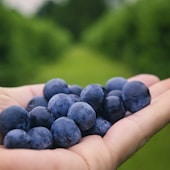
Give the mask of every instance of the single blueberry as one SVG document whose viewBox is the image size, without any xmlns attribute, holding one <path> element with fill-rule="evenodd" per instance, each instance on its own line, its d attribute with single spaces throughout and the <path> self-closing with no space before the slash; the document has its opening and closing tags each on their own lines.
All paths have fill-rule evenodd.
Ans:
<svg viewBox="0 0 170 170">
<path fill-rule="evenodd" d="M 124 102 L 124 104 L 127 110 L 132 113 L 136 112 L 140 110 L 150 104 L 151 100 L 151 97 L 150 92 L 146 85 L 143 83 L 139 81 L 131 81 L 127 83 L 126 84 L 122 90 L 122 98 Z"/>
<path fill-rule="evenodd" d="M 70 147 L 78 143 L 81 139 L 81 134 L 80 130 L 76 124 L 73 120 L 67 117 L 61 117 L 57 119 L 56 119 L 52 125 L 51 128 L 51 132 L 53 136 L 55 147 L 59 147 L 66 148 Z"/>
<path fill-rule="evenodd" d="M 75 94 L 69 94 L 69 95 L 72 99 L 73 103 L 81 101 L 80 100 L 80 96 L 79 96 Z"/>
<path fill-rule="evenodd" d="M 82 87 L 78 85 L 69 85 L 68 88 L 69 88 L 69 92 L 70 94 L 74 94 L 80 96 L 81 90 L 82 92 Z"/>
<path fill-rule="evenodd" d="M 75 121 L 79 128 L 83 131 L 83 130 L 87 130 L 91 128 L 94 124 L 96 119 L 96 114 L 94 110 L 88 103 L 82 102 L 77 102 L 75 103 L 69 108 L 67 116 Z"/>
<path fill-rule="evenodd" d="M 52 79 L 47 82 L 46 83 L 43 90 L 44 97 L 48 100 L 53 96 L 56 94 L 61 93 L 69 94 L 67 93 L 69 93 L 69 89 L 67 84 L 63 79 L 57 78 L 53 78 L 55 79 Z"/>
<path fill-rule="evenodd" d="M 111 123 L 102 117 L 97 117 L 95 123 L 92 128 L 89 129 L 86 133 L 86 134 L 91 135 L 98 135 L 102 137 L 105 135 L 110 128 L 111 127 Z"/>
<path fill-rule="evenodd" d="M 34 149 L 40 150 L 43 149 L 51 149 L 53 146 L 53 138 L 51 133 L 50 130 L 44 127 L 33 127 L 35 128 L 31 128 L 28 132 L 28 134 L 31 138 L 31 148 Z"/>
<path fill-rule="evenodd" d="M 92 84 L 88 85 L 81 91 L 80 98 L 81 101 L 86 102 L 92 106 L 96 112 L 97 114 L 100 111 L 102 103 L 103 103 L 104 96 L 104 92 L 102 86 L 98 84 Z"/>
<path fill-rule="evenodd" d="M 12 105 L 14 106 L 10 106 L 3 110 L 0 114 L 0 132 L 4 135 L 9 131 L 13 129 L 20 129 L 28 131 L 27 130 L 29 129 L 30 125 L 30 119 L 29 114 L 26 109 L 22 108 L 23 107 Z"/>
<path fill-rule="evenodd" d="M 48 104 L 48 110 L 53 113 L 54 117 L 57 118 L 64 116 L 66 116 L 69 108 L 73 103 L 73 100 L 72 99 L 69 95 L 62 93 L 54 95 L 49 101 Z"/>
<path fill-rule="evenodd" d="M 105 98 L 103 106 L 103 114 L 104 118 L 105 118 L 113 124 L 114 123 L 121 119 L 125 116 L 126 110 L 124 106 L 123 101 L 120 97 L 114 96 L 109 96 Z"/>
<path fill-rule="evenodd" d="M 114 77 L 110 79 L 106 82 L 106 83 L 105 87 L 107 92 L 111 91 L 112 90 L 122 90 L 123 86 L 127 83 L 127 79 L 126 79 L 122 77 Z"/>
<path fill-rule="evenodd" d="M 121 97 L 122 94 L 120 93 L 122 93 L 121 90 L 113 90 L 109 91 L 109 93 L 107 94 L 107 98 L 109 96 L 114 96 Z"/>
<path fill-rule="evenodd" d="M 47 107 L 48 102 L 47 101 L 43 96 L 36 96 L 32 98 L 28 103 L 26 107 L 26 110 L 29 111 L 30 111 L 34 108 L 38 106 L 42 106 Z"/>
<path fill-rule="evenodd" d="M 31 123 L 31 127 L 36 127 L 41 126 L 45 127 L 50 128 L 55 119 L 52 113 L 48 111 L 46 107 L 42 106 L 38 106 L 36 107 L 29 112 L 30 116 Z"/>
<path fill-rule="evenodd" d="M 5 136 L 3 142 L 4 147 L 7 148 L 30 148 L 31 146 L 31 140 L 30 136 L 26 133 L 26 131 L 19 129 L 12 129 L 14 130 L 10 130 Z"/>
</svg>

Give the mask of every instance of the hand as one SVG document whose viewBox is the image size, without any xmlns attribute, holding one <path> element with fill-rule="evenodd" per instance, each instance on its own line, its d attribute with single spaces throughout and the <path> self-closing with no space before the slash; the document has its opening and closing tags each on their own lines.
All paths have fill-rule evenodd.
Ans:
<svg viewBox="0 0 170 170">
<path fill-rule="evenodd" d="M 152 101 L 150 105 L 140 111 L 121 120 L 116 123 L 111 127 L 106 135 L 102 138 L 96 135 L 84 137 L 80 143 L 68 149 L 40 150 L 42 151 L 22 149 L 4 149 L 2 146 L 0 149 L 0 169 L 5 170 L 35 170 L 39 169 L 44 170 L 67 170 L 71 169 L 78 170 L 111 170 L 115 169 L 119 166 L 125 161 L 135 152 L 141 147 L 157 132 L 165 126 L 170 122 L 170 105 L 169 101 L 170 95 L 170 79 L 163 80 L 161 81 L 156 77 L 152 75 L 139 75 L 134 77 L 130 78 L 130 80 L 139 80 L 145 83 L 150 89 L 152 97 Z M 1 110 L 10 105 L 16 104 L 25 107 L 27 103 L 33 96 L 38 95 L 42 95 L 43 85 L 32 85 L 28 86 L 24 86 L 15 88 L 0 88 L 0 108 Z"/>
</svg>

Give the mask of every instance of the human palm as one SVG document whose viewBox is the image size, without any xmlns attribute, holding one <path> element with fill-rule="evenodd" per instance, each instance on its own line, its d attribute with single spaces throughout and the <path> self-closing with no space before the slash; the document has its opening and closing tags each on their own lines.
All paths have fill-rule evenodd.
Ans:
<svg viewBox="0 0 170 170">
<path fill-rule="evenodd" d="M 46 170 L 67 170 L 71 169 L 78 170 L 111 170 L 115 169 L 125 161 L 135 152 L 146 143 L 149 138 L 170 122 L 170 106 L 169 102 L 170 94 L 170 79 L 160 81 L 157 77 L 150 75 L 138 75 L 129 79 L 130 80 L 138 80 L 143 82 L 149 87 L 152 97 L 152 101 L 150 105 L 138 112 L 120 120 L 112 126 L 103 138 L 99 136 L 95 135 L 88 136 L 83 138 L 80 143 L 73 146 L 67 149 L 61 149 L 61 148 L 50 150 L 45 150 L 17 149 L 5 149 L 1 144 L 0 153 L 0 170 Z M 38 85 L 33 85 L 11 88 L 0 88 L 0 111 L 10 105 L 18 105 L 25 107 L 30 99 L 34 96 L 38 95 L 42 95 L 43 84 Z"/>
</svg>

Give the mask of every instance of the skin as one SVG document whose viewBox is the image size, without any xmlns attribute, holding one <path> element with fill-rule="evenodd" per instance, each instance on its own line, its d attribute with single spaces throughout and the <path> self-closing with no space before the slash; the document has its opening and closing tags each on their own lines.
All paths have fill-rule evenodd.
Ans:
<svg viewBox="0 0 170 170">
<path fill-rule="evenodd" d="M 96 135 L 84 137 L 79 144 L 67 149 L 41 150 L 42 151 L 21 149 L 4 149 L 1 145 L 0 150 L 0 169 L 3 170 L 66 170 L 72 169 L 77 170 L 111 170 L 116 169 L 133 154 L 139 149 L 156 133 L 170 123 L 170 105 L 169 101 L 170 97 L 170 78 L 160 81 L 158 77 L 151 75 L 142 74 L 130 78 L 129 81 L 134 80 L 139 80 L 146 84 L 149 88 L 152 96 L 152 100 L 151 104 L 140 111 L 134 114 L 120 120 L 111 127 L 106 135 L 102 138 Z M 36 95 L 42 95 L 42 90 L 44 85 L 40 84 L 41 85 L 33 85 L 11 88 L 0 88 L 0 111 L 10 105 L 16 104 L 25 107 L 29 100 Z"/>
</svg>

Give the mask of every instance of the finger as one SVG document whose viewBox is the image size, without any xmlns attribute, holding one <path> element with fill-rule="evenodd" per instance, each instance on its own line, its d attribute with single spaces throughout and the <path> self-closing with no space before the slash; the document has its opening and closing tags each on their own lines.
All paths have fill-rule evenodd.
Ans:
<svg viewBox="0 0 170 170">
<path fill-rule="evenodd" d="M 169 103 L 170 93 L 169 86 L 166 84 L 170 84 L 170 80 L 169 79 L 162 82 L 159 82 L 157 85 L 155 84 L 149 88 L 151 91 L 155 91 L 157 88 L 157 98 L 155 102 L 138 112 L 130 116 L 119 121 L 112 126 L 104 138 L 105 141 L 108 147 L 111 151 L 112 155 L 117 155 L 117 159 L 119 163 L 119 164 L 126 160 L 126 159 L 138 149 L 145 144 L 148 139 L 154 134 L 169 123 L 170 119 L 170 107 Z M 163 88 L 158 88 L 160 86 Z M 161 93 L 164 92 L 163 94 Z"/>
<path fill-rule="evenodd" d="M 149 87 L 150 86 L 158 82 L 159 81 L 161 80 L 156 76 L 151 74 L 140 74 L 135 76 L 134 76 L 128 79 L 128 81 L 134 81 L 135 80 L 143 82 L 145 85 Z"/>
<path fill-rule="evenodd" d="M 158 83 L 156 83 L 149 89 L 152 96 L 152 100 L 153 100 L 157 97 L 158 97 L 162 94 L 169 89 L 170 89 L 170 78 L 163 80 Z"/>
</svg>

